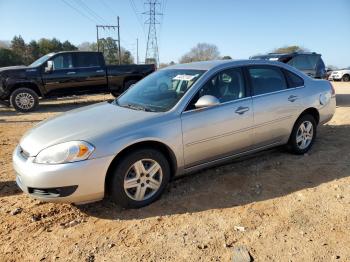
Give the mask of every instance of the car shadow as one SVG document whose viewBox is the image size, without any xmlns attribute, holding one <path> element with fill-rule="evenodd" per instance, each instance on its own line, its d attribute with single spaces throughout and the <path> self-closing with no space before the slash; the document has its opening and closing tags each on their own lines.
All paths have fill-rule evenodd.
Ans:
<svg viewBox="0 0 350 262">
<path fill-rule="evenodd" d="M 350 168 L 349 164 L 350 154 L 348 147 L 348 135 L 350 131 L 350 126 L 331 126 L 327 125 L 319 128 L 319 134 L 311 151 L 304 155 L 296 155 L 290 154 L 283 148 L 277 148 L 265 151 L 233 161 L 225 165 L 207 169 L 175 180 L 170 184 L 160 200 L 144 208 L 131 210 L 124 210 L 110 201 L 106 200 L 96 203 L 78 206 L 83 213 L 100 218 L 113 220 L 117 219 L 126 220 L 198 212 L 209 210 L 227 208 L 282 197 L 307 188 L 314 188 L 322 184 L 350 176 Z M 333 140 L 336 135 L 338 140 Z"/>
<path fill-rule="evenodd" d="M 0 197 L 2 197 L 14 195 L 21 194 L 22 192 L 18 186 L 17 185 L 15 181 L 0 181 Z"/>
</svg>

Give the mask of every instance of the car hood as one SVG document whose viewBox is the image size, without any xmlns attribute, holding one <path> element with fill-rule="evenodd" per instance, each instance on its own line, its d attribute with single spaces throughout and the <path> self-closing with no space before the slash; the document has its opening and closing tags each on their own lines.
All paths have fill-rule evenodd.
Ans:
<svg viewBox="0 0 350 262">
<path fill-rule="evenodd" d="M 19 66 L 14 66 L 4 67 L 0 67 L 0 73 L 2 72 L 16 70 L 23 70 L 28 69 L 28 67 L 23 65 Z"/>
<path fill-rule="evenodd" d="M 107 102 L 100 103 L 67 112 L 55 117 L 41 122 L 32 129 L 27 132 L 20 141 L 20 145 L 23 150 L 27 152 L 29 156 L 35 156 L 43 149 L 53 145 L 69 141 L 80 140 L 86 141 L 94 144 L 94 140 L 104 134 L 109 134 L 112 130 L 115 134 L 117 130 L 155 116 L 158 113 L 140 111 L 121 107 Z"/>
</svg>

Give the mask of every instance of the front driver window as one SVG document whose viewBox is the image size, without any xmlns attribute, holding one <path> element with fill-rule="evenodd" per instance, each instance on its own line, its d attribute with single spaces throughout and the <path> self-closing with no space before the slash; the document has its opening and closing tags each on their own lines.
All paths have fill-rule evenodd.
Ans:
<svg viewBox="0 0 350 262">
<path fill-rule="evenodd" d="M 220 103 L 223 103 L 236 100 L 242 98 L 246 97 L 245 91 L 244 80 L 241 68 L 234 68 L 232 69 L 225 70 L 217 74 L 208 81 L 197 93 L 193 98 L 190 103 L 187 110 L 191 110 L 195 109 L 195 104 L 199 98 L 205 95 L 210 95 L 215 97 L 219 99 Z"/>
<path fill-rule="evenodd" d="M 71 54 L 62 54 L 54 57 L 52 61 L 53 61 L 53 69 L 55 70 L 64 69 L 68 69 L 73 67 L 72 57 Z"/>
</svg>

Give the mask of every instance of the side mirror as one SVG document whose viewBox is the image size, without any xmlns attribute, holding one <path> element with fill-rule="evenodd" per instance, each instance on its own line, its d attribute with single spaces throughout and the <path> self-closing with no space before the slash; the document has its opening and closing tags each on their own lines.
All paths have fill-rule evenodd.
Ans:
<svg viewBox="0 0 350 262">
<path fill-rule="evenodd" d="M 221 104 L 220 103 L 219 99 L 214 96 L 209 95 L 205 95 L 201 97 L 200 97 L 194 106 L 198 109 L 202 108 L 215 106 L 219 104 Z"/>
<path fill-rule="evenodd" d="M 53 61 L 49 60 L 48 62 L 47 60 L 47 66 L 45 68 L 45 72 L 49 72 L 53 71 Z"/>
</svg>

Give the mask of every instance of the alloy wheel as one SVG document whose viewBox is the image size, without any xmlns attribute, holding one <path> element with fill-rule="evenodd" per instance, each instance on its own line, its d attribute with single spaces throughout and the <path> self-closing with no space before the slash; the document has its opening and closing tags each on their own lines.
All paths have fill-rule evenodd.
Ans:
<svg viewBox="0 0 350 262">
<path fill-rule="evenodd" d="M 314 133 L 313 124 L 309 121 L 304 121 L 299 127 L 296 136 L 296 143 L 300 150 L 301 149 L 302 150 L 306 148 L 311 144 L 313 137 Z"/>
<path fill-rule="evenodd" d="M 31 94 L 27 93 L 18 93 L 15 98 L 15 102 L 18 107 L 24 110 L 27 110 L 33 107 L 35 103 L 34 97 Z"/>
<path fill-rule="evenodd" d="M 161 167 L 157 161 L 150 159 L 143 159 L 134 163 L 128 170 L 125 175 L 124 180 L 124 190 L 128 197 L 136 201 L 142 201 L 148 199 L 154 195 L 158 191 L 161 186 L 163 177 L 163 172 Z"/>
</svg>

